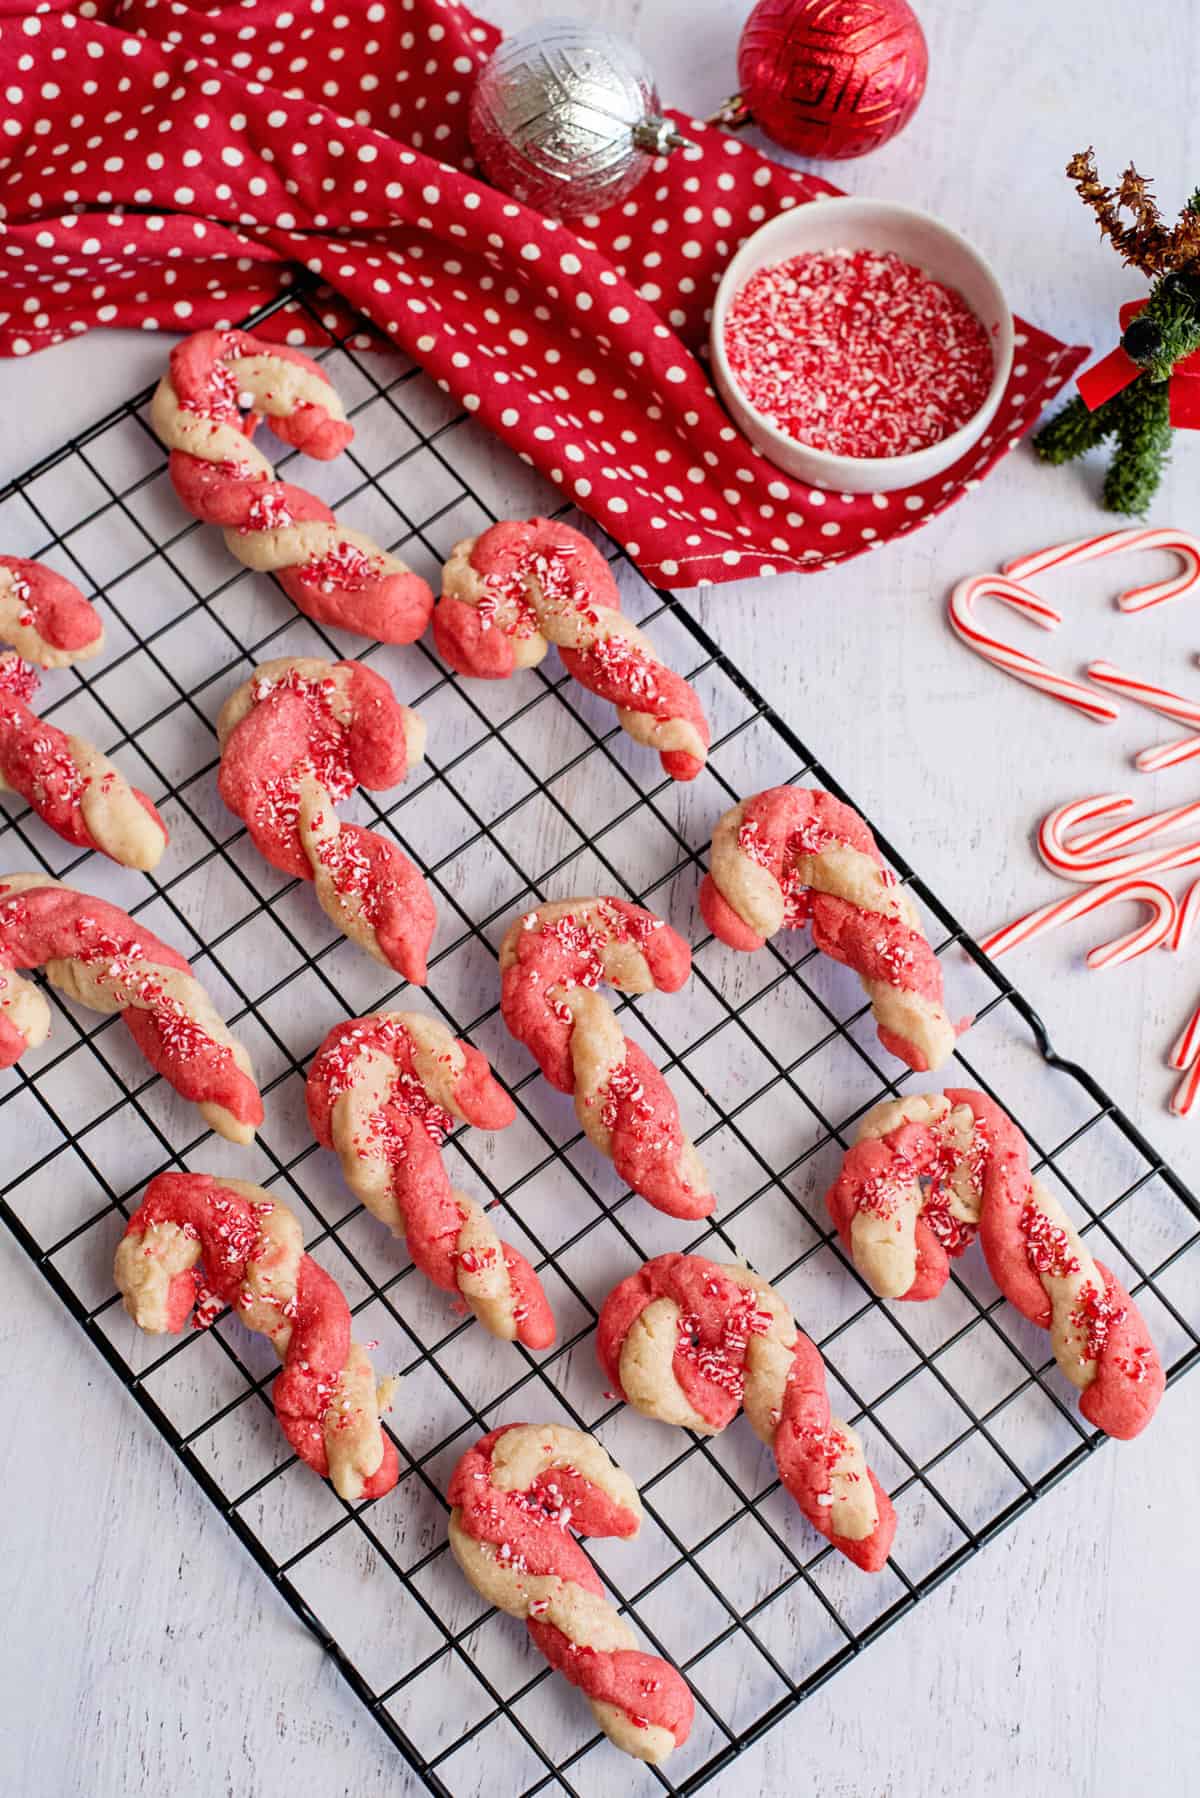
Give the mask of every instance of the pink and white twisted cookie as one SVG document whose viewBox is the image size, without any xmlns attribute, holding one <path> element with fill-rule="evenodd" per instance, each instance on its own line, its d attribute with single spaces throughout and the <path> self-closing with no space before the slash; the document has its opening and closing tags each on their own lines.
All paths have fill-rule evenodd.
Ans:
<svg viewBox="0 0 1200 1798">
<path fill-rule="evenodd" d="M 884 863 L 869 828 L 856 812 L 823 790 L 784 786 L 765 790 L 731 808 L 720 818 L 711 841 L 710 870 L 700 889 L 700 909 L 709 928 L 726 944 L 743 951 L 757 950 L 778 930 L 811 924 L 815 948 L 857 972 L 869 997 L 880 1043 L 918 1072 L 940 1067 L 953 1052 L 957 1032 L 943 1008 L 941 967 L 926 938 L 915 906 Z"/>
<path fill-rule="evenodd" d="M 421 873 L 395 843 L 378 832 L 338 819 L 335 808 L 360 785 L 375 791 L 397 785 L 424 753 L 425 727 L 417 714 L 397 701 L 388 683 L 362 663 L 285 657 L 261 665 L 225 702 L 216 724 L 222 757 L 217 784 L 225 804 L 245 822 L 256 845 L 273 867 L 312 882 L 323 910 L 349 939 L 417 985 L 427 980 L 427 953 L 436 925 L 435 905 Z"/>
<path fill-rule="evenodd" d="M 18 792 L 48 827 L 72 845 L 101 852 L 124 866 L 148 871 L 156 867 L 168 842 L 167 828 L 148 796 L 130 785 L 109 759 L 85 739 L 65 733 L 37 716 L 28 703 L 39 685 L 36 671 L 13 653 L 0 655 L 0 792 Z"/>
<path fill-rule="evenodd" d="M 615 1013 L 597 989 L 603 982 L 629 994 L 678 991 L 691 973 L 691 952 L 681 937 L 653 913 L 614 897 L 590 897 L 548 903 L 523 915 L 509 928 L 500 949 L 502 1015 L 510 1032 L 534 1054 L 546 1078 L 560 1091 L 573 1095 L 577 1119 L 591 1142 L 612 1161 L 622 1180 L 657 1208 L 675 1217 L 693 1219 L 709 1215 L 716 1205 L 703 1164 L 682 1127 L 677 1103 L 663 1076 L 640 1047 L 624 1034 Z"/>
<path fill-rule="evenodd" d="M 1161 1362 L 1138 1308 L 1112 1271 L 1096 1260 L 1056 1199 L 1030 1174 L 1027 1143 L 1004 1111 L 981 1092 L 949 1088 L 945 1094 L 913 1095 L 877 1106 L 866 1115 L 826 1201 L 840 1237 L 864 1279 L 880 1297 L 925 1301 L 939 1294 L 949 1275 L 949 1260 L 962 1254 L 978 1233 L 988 1268 L 1005 1297 L 1027 1318 L 1050 1332 L 1055 1361 L 1080 1394 L 1080 1411 L 1093 1426 L 1119 1439 L 1137 1435 L 1151 1419 L 1166 1386 Z"/>
<path fill-rule="evenodd" d="M 469 1582 L 488 1603 L 525 1622 L 532 1640 L 551 1665 L 585 1694 L 599 1727 L 614 1745 L 642 1761 L 657 1765 L 688 1739 L 695 1703 L 684 1679 L 670 1663 L 639 1648 L 636 1634 L 605 1597 L 603 1583 L 571 1534 L 633 1538 L 639 1531 L 643 1512 L 637 1488 L 591 1435 L 562 1425 L 511 1424 L 490 1432 L 462 1457 L 450 1481 L 449 1546 Z"/>
<path fill-rule="evenodd" d="M 394 1012 L 354 1019 L 332 1028 L 314 1058 L 306 1085 L 308 1115 L 316 1140 L 338 1154 L 346 1183 L 362 1203 L 397 1235 L 404 1238 L 416 1267 L 443 1290 L 459 1294 L 487 1330 L 498 1337 L 543 1350 L 554 1342 L 555 1322 L 540 1281 L 523 1255 L 499 1239 L 485 1211 L 465 1193 L 452 1187 L 441 1158 L 441 1146 L 457 1121 L 492 1130 L 508 1126 L 516 1109 L 481 1053 L 457 1038 L 435 1017 L 415 1012 Z"/>
<path fill-rule="evenodd" d="M 423 634 L 434 600 L 427 583 L 363 534 L 338 521 L 327 505 L 309 491 L 275 478 L 272 464 L 250 440 L 264 415 L 279 439 L 318 460 L 331 460 L 353 439 L 338 395 L 317 364 L 297 350 L 281 344 L 268 344 L 238 330 L 205 330 L 187 338 L 171 351 L 169 371 L 160 381 L 150 409 L 153 428 L 170 453 L 169 473 L 181 502 L 197 519 L 223 528 L 228 549 L 247 568 L 273 573 L 300 611 L 321 623 L 389 643 L 410 643 Z"/>
<path fill-rule="evenodd" d="M 0 641 L 10 644 L 23 659 L 46 669 L 56 669 L 97 656 L 104 644 L 103 624 L 96 609 L 69 580 L 41 562 L 13 556 L 0 556 Z"/>
<path fill-rule="evenodd" d="M 197 1327 L 208 1327 L 226 1304 L 246 1327 L 267 1337 L 284 1366 L 271 1391 L 278 1420 L 292 1448 L 348 1502 L 376 1498 L 393 1489 L 399 1476 L 398 1452 L 378 1421 L 390 1398 L 388 1387 L 378 1390 L 366 1349 L 351 1340 L 351 1316 L 345 1297 L 331 1276 L 303 1250 L 302 1228 L 291 1210 L 258 1185 L 203 1174 L 163 1173 L 152 1180 L 116 1251 L 114 1275 L 126 1309 L 140 1329 L 152 1334 L 181 1332 L 195 1307 Z"/>
<path fill-rule="evenodd" d="M 34 984 L 16 972 L 42 966 L 49 982 L 71 999 L 100 1013 L 118 1012 L 149 1064 L 184 1097 L 197 1104 L 208 1125 L 230 1141 L 249 1144 L 264 1116 L 248 1053 L 228 1030 L 185 960 L 117 907 L 36 873 L 0 875 L 0 1067 L 12 1066 L 28 1049 L 40 1046 L 50 1033 L 51 1013 L 45 997 Z"/>
<path fill-rule="evenodd" d="M 621 612 L 620 594 L 606 558 L 585 536 L 560 522 L 538 518 L 504 522 L 456 545 L 444 569 L 442 594 L 434 614 L 435 645 L 443 660 L 463 675 L 497 679 L 540 663 L 553 642 L 568 672 L 585 688 L 617 706 L 619 724 L 633 739 L 658 751 L 665 773 L 677 780 L 693 780 L 705 764 L 711 734 L 699 698 L 687 682 L 663 664 L 652 644 Z"/>
<path fill-rule="evenodd" d="M 597 1324 L 597 1353 L 605 1375 L 616 1392 L 642 1414 L 704 1434 L 719 1434 L 743 1408 L 758 1437 L 772 1449 L 781 1481 L 813 1527 L 861 1570 L 875 1572 L 885 1566 L 897 1524 L 891 1501 L 868 1466 L 857 1432 L 831 1416 L 822 1357 L 810 1339 L 796 1327 L 787 1306 L 765 1280 L 740 1265 L 723 1266 L 698 1255 L 669 1253 L 653 1258 L 608 1293 Z"/>
</svg>

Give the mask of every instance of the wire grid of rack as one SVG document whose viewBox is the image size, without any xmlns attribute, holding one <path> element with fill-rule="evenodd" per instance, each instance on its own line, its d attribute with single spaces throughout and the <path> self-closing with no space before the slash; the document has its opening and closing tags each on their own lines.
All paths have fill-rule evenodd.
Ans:
<svg viewBox="0 0 1200 1798">
<path fill-rule="evenodd" d="M 174 841 L 154 878 L 74 853 L 10 800 L 0 826 L 0 867 L 37 866 L 115 900 L 184 952 L 256 1059 L 268 1117 L 252 1152 L 197 1132 L 195 1114 L 141 1064 L 123 1030 L 55 999 L 55 1032 L 0 1091 L 4 1223 L 429 1789 L 465 1795 L 501 1769 L 513 1791 L 602 1792 L 614 1765 L 580 1697 L 549 1673 L 517 1624 L 486 1609 L 461 1579 L 445 1547 L 445 1482 L 462 1449 L 498 1421 L 559 1419 L 595 1430 L 642 1488 L 648 1519 L 636 1543 L 595 1544 L 594 1560 L 643 1638 L 685 1670 L 698 1698 L 693 1736 L 662 1770 L 621 1767 L 627 1789 L 694 1792 L 1096 1448 L 1039 1332 L 999 1301 L 973 1249 L 936 1305 L 888 1308 L 871 1297 L 841 1253 L 820 1199 L 859 1115 L 915 1080 L 878 1047 L 857 981 L 794 934 L 750 958 L 727 951 L 704 932 L 694 900 L 714 819 L 740 795 L 788 779 L 842 789 L 686 615 L 611 551 L 626 608 L 699 688 L 715 731 L 709 768 L 692 786 L 675 786 L 555 664 L 495 685 L 450 679 L 427 647 L 388 649 L 325 633 L 297 614 L 272 582 L 232 565 L 218 535 L 183 518 L 140 394 L 0 495 L 0 541 L 8 552 L 40 556 L 104 598 L 110 643 L 101 662 L 53 678 L 45 714 L 96 739 L 164 808 Z M 560 1321 L 557 1347 L 540 1358 L 490 1339 L 414 1273 L 402 1249 L 349 1198 L 303 1120 L 306 1060 L 334 1021 L 392 1004 L 402 985 L 333 932 L 306 886 L 269 870 L 215 795 L 215 712 L 255 661 L 292 653 L 362 654 L 428 719 L 429 759 L 395 795 L 358 796 L 358 817 L 401 839 L 433 885 L 441 914 L 428 988 L 399 1002 L 430 1007 L 489 1054 L 516 1097 L 519 1121 L 495 1138 L 460 1130 L 448 1146 L 454 1178 L 495 1206 L 497 1225 L 538 1267 Z M 139 1336 L 111 1290 L 111 1251 L 150 1174 L 171 1165 L 260 1179 L 299 1213 L 309 1249 L 343 1284 L 378 1367 L 403 1374 L 391 1420 L 403 1471 L 396 1492 L 354 1511 L 289 1454 L 270 1410 L 274 1357 L 228 1316 L 169 1345 Z M 747 1257 L 786 1297 L 827 1358 L 835 1410 L 857 1426 L 899 1513 L 893 1558 L 880 1576 L 858 1574 L 812 1532 L 779 1488 L 771 1458 L 742 1419 L 710 1441 L 635 1417 L 605 1393 L 590 1341 L 598 1306 L 613 1282 L 667 1247 Z M 623 893 L 666 915 L 697 944 L 693 979 L 681 994 L 622 1003 L 623 1024 L 667 1070 L 722 1201 L 714 1220 L 683 1226 L 627 1193 L 499 1022 L 494 951 L 511 917 L 542 899 L 595 890 Z M 1175 1379 L 1200 1356 L 1197 1201 L 1085 1072 L 1056 1058 L 1038 1019 L 883 839 L 883 851 L 923 904 L 956 1006 L 977 1018 L 941 1084 L 983 1087 L 1008 1107 L 1031 1141 L 1036 1166 L 1138 1298 Z M 299 478 L 431 578 L 452 544 L 503 511 L 535 510 L 546 491 L 411 365 L 325 316 L 331 339 L 321 356 L 357 427 L 350 451 Z"/>
</svg>

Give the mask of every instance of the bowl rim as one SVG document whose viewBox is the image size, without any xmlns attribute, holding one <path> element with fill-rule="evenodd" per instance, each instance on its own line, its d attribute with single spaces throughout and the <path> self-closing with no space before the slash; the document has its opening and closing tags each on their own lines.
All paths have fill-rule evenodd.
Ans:
<svg viewBox="0 0 1200 1798">
<path fill-rule="evenodd" d="M 798 449 L 816 468 L 829 471 L 828 488 L 837 490 L 839 469 L 851 469 L 863 480 L 888 480 L 892 490 L 913 483 L 895 480 L 895 474 L 936 454 L 943 470 L 972 448 L 998 408 L 1010 378 L 1014 361 L 1015 329 L 1011 307 L 991 264 L 967 238 L 935 215 L 920 208 L 859 195 L 842 195 L 818 199 L 775 213 L 744 240 L 726 266 L 715 293 L 709 335 L 711 359 L 718 386 L 733 394 L 763 435 L 791 457 Z M 822 216 L 867 211 L 886 214 L 895 219 L 917 221 L 934 229 L 974 265 L 994 291 L 1000 307 L 1000 331 L 994 352 L 994 371 L 989 389 L 976 411 L 953 432 L 920 449 L 892 457 L 850 457 L 811 446 L 781 430 L 754 406 L 734 376 L 724 349 L 724 322 L 731 300 L 750 277 L 740 272 L 764 239 L 784 236 L 792 220 L 814 207 Z M 914 483 L 926 477 L 916 473 Z"/>
</svg>

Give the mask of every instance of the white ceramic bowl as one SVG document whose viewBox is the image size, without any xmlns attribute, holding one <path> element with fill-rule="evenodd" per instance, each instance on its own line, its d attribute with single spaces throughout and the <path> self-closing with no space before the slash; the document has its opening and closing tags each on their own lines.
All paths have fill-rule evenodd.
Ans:
<svg viewBox="0 0 1200 1798">
<path fill-rule="evenodd" d="M 717 289 L 711 324 L 711 367 L 717 387 L 733 419 L 762 454 L 785 473 L 820 488 L 849 493 L 892 491 L 918 484 L 943 472 L 980 439 L 994 415 L 1010 375 L 1013 356 L 1013 325 L 1010 311 L 991 268 L 966 240 L 927 213 L 890 203 L 859 198 L 835 198 L 806 204 L 776 215 L 746 240 L 730 262 Z M 890 458 L 855 458 L 836 455 L 804 445 L 780 430 L 752 406 L 736 383 L 728 361 L 724 341 L 726 313 L 735 296 L 759 269 L 811 250 L 861 248 L 893 252 L 960 293 L 987 330 L 993 348 L 994 374 L 988 393 L 979 410 L 955 432 L 922 450 Z"/>
</svg>

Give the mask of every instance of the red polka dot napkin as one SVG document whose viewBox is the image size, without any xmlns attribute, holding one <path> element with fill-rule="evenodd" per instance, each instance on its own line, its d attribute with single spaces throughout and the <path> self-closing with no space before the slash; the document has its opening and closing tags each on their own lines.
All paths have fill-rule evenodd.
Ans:
<svg viewBox="0 0 1200 1798">
<path fill-rule="evenodd" d="M 693 147 L 659 162 L 629 200 L 570 229 L 535 214 L 473 178 L 466 127 L 468 89 L 499 34 L 452 0 L 113 0 L 68 11 L 26 0 L 0 0 L 0 197 L 8 234 L 0 264 L 0 352 L 20 356 L 101 323 L 176 331 L 234 322 L 287 285 L 290 263 L 308 266 L 607 529 L 653 581 L 681 587 L 786 570 L 819 568 L 914 528 L 974 485 L 1033 422 L 1085 355 L 1020 321 L 1014 378 L 988 436 L 946 476 L 903 494 L 851 496 L 808 490 L 773 470 L 731 426 L 698 361 L 715 282 L 741 239 L 767 216 L 835 191 L 816 177 L 782 168 L 725 133 L 676 114 Z"/>
</svg>

